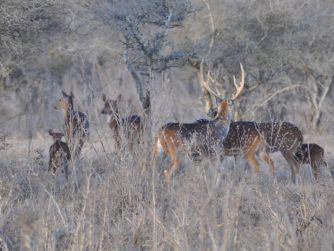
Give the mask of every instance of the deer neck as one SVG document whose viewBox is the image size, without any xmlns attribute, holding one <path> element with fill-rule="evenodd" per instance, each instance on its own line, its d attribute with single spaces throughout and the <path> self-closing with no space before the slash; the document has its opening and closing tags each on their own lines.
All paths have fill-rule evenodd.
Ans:
<svg viewBox="0 0 334 251">
<path fill-rule="evenodd" d="M 214 131 L 217 137 L 224 139 L 228 133 L 232 119 L 232 117 L 229 113 L 228 115 L 223 114 L 225 115 L 220 115 L 215 118 L 211 123 L 214 128 Z"/>
<path fill-rule="evenodd" d="M 232 118 L 230 114 L 221 114 L 219 115 L 212 121 L 214 125 L 218 127 L 222 127 L 229 126 L 232 120 Z"/>
<path fill-rule="evenodd" d="M 65 124 L 70 124 L 73 116 L 73 109 L 70 105 L 67 110 L 65 112 Z"/>
<path fill-rule="evenodd" d="M 55 138 L 54 143 L 60 144 L 62 142 L 61 139 L 56 139 Z"/>
<path fill-rule="evenodd" d="M 110 128 L 113 129 L 117 129 L 119 125 L 120 121 L 119 115 L 118 114 L 115 114 L 111 116 L 110 114 L 108 117 L 108 123 Z"/>
</svg>

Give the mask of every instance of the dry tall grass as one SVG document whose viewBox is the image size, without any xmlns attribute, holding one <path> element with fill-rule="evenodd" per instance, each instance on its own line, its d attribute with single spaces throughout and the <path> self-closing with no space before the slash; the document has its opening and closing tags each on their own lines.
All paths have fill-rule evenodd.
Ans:
<svg viewBox="0 0 334 251">
<path fill-rule="evenodd" d="M 276 1 L 222 0 L 124 1 L 102 0 L 36 0 L 32 1 L 10 0 L 0 2 L 0 250 L 330 250 L 334 250 L 334 183 L 328 169 L 322 169 L 319 181 L 313 180 L 310 167 L 306 165 L 301 168 L 297 185 L 292 185 L 289 166 L 279 153 L 272 156 L 278 172 L 274 178 L 264 164 L 258 176 L 243 168 L 244 164 L 228 158 L 221 163 L 208 162 L 194 163 L 185 157 L 182 166 L 174 176 L 170 190 L 166 188 L 161 173 L 169 160 L 161 157 L 154 164 L 150 159 L 152 139 L 157 128 L 170 121 L 188 122 L 205 117 L 196 68 L 188 64 L 151 72 L 169 55 L 190 55 L 186 62 L 194 56 L 208 61 L 228 92 L 233 89 L 230 77 L 238 73 L 240 61 L 245 66 L 247 88 L 240 101 L 239 114 L 242 119 L 265 122 L 283 120 L 296 124 L 303 132 L 306 143 L 317 143 L 324 147 L 329 169 L 334 167 L 333 109 L 334 7 L 332 0 L 284 0 Z M 75 92 L 75 109 L 88 114 L 91 127 L 90 139 L 84 146 L 79 160 L 70 166 L 71 174 L 67 182 L 61 172 L 54 175 L 47 171 L 48 150 L 53 140 L 46 134 L 49 128 L 61 130 L 64 118 L 52 109 L 62 90 Z M 131 59 L 144 85 L 148 84 L 151 95 L 152 120 L 145 134 L 145 144 L 131 154 L 124 148 L 116 152 L 110 130 L 100 113 L 103 105 L 101 98 L 103 92 L 112 99 L 121 93 L 124 97 L 124 115 L 144 114 L 126 55 Z M 176 13 L 184 23 L 164 31 L 163 27 L 168 19 L 160 19 L 162 26 L 153 26 L 142 18 L 147 14 L 155 20 L 161 14 L 160 10 Z M 142 41 L 127 44 L 124 36 L 133 31 L 123 21 L 138 22 L 139 28 L 134 30 Z M 150 49 L 148 54 L 160 56 L 153 61 L 143 58 L 143 45 Z M 209 56 L 210 39 L 214 34 L 214 44 Z M 147 172 L 142 176 L 138 175 L 144 166 Z M 169 10 L 162 8 L 165 3 L 171 5 Z M 161 48 L 156 53 L 149 52 L 154 48 Z M 211 17 L 215 27 L 212 31 Z M 174 2 L 181 8 L 174 8 Z M 161 34 L 167 37 L 161 41 Z M 148 66 L 148 62 L 157 64 Z"/>
<path fill-rule="evenodd" d="M 69 181 L 64 180 L 62 172 L 54 175 L 47 172 L 47 157 L 48 140 L 35 139 L 31 142 L 32 150 L 28 157 L 28 141 L 20 139 L 8 138 L 3 141 L 6 147 L 1 148 L 0 175 L 0 206 L 2 214 L 0 218 L 0 241 L 3 250 L 317 250 L 332 250 L 334 246 L 334 192 L 334 184 L 328 170 L 323 170 L 319 182 L 314 182 L 309 166 L 302 169 L 297 186 L 292 184 L 288 166 L 280 156 L 273 157 L 279 169 L 277 176 L 273 178 L 267 166 L 262 166 L 259 175 L 243 169 L 242 164 L 226 159 L 222 164 L 209 162 L 195 163 L 185 159 L 180 170 L 173 176 L 171 189 L 168 190 L 161 175 L 162 168 L 168 166 L 168 159 L 159 158 L 154 166 L 150 161 L 148 154 L 149 144 L 136 150 L 135 154 L 130 154 L 125 148 L 120 152 L 115 152 L 111 138 L 99 138 L 97 134 L 93 134 L 89 143 L 84 146 L 81 159 L 72 167 Z M 140 177 L 140 165 L 146 165 L 146 173 Z"/>
</svg>

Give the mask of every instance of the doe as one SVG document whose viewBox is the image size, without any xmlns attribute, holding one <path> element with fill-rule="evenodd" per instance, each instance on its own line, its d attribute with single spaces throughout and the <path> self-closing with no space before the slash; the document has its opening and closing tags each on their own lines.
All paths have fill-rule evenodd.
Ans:
<svg viewBox="0 0 334 251">
<path fill-rule="evenodd" d="M 128 143 L 129 151 L 132 152 L 135 145 L 140 145 L 143 135 L 143 122 L 141 117 L 137 115 L 126 116 L 122 116 L 120 109 L 120 104 L 122 100 L 122 96 L 120 95 L 115 99 L 109 99 L 103 94 L 102 99 L 104 103 L 104 106 L 101 112 L 101 114 L 108 116 L 108 124 L 112 131 L 113 131 L 117 149 L 120 149 L 122 136 L 123 134 L 127 143 Z"/>
<path fill-rule="evenodd" d="M 77 158 L 78 158 L 85 142 L 87 141 L 89 134 L 89 122 L 86 114 L 74 110 L 73 102 L 74 96 L 72 92 L 68 95 L 63 90 L 62 93 L 63 97 L 59 99 L 55 107 L 56 110 L 62 110 L 65 114 L 64 121 L 64 125 L 65 139 L 75 160 Z"/>
</svg>

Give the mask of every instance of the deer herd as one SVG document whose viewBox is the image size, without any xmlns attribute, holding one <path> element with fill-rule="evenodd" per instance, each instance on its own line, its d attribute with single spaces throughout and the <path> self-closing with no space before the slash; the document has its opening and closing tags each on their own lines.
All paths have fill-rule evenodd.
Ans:
<svg viewBox="0 0 334 251">
<path fill-rule="evenodd" d="M 225 98 L 217 89 L 213 90 L 212 86 L 201 76 L 201 84 L 205 91 L 214 96 L 218 100 L 217 107 L 211 111 L 212 118 L 196 120 L 192 123 L 180 123 L 174 122 L 163 125 L 157 132 L 154 138 L 152 160 L 156 161 L 158 154 L 163 153 L 169 156 L 170 166 L 162 172 L 168 187 L 174 174 L 185 155 L 193 160 L 214 159 L 220 160 L 225 156 L 243 157 L 251 168 L 258 172 L 259 166 L 257 156 L 269 166 L 275 176 L 275 165 L 269 155 L 274 152 L 280 152 L 291 168 L 291 176 L 294 184 L 301 164 L 311 164 L 314 178 L 318 180 L 320 167 L 328 165 L 324 160 L 324 150 L 320 145 L 304 143 L 301 130 L 296 126 L 288 122 L 276 122 L 260 123 L 252 121 L 233 121 L 234 107 L 234 102 L 240 95 L 244 87 L 245 77 L 244 69 L 241 64 L 241 79 L 238 85 L 234 79 L 236 93 L 229 98 Z M 63 129 L 64 133 L 49 131 L 54 141 L 49 150 L 49 171 L 54 173 L 59 169 L 64 170 L 66 179 L 69 175 L 68 164 L 70 160 L 76 160 L 79 156 L 83 147 L 89 136 L 89 124 L 87 115 L 74 109 L 73 101 L 74 97 L 73 93 L 68 94 L 63 91 L 62 96 L 58 101 L 54 109 L 64 111 L 64 118 Z M 108 116 L 108 124 L 112 132 L 117 149 L 121 149 L 122 139 L 126 140 L 129 152 L 133 151 L 134 146 L 140 145 L 143 140 L 144 123 L 142 117 L 137 115 L 123 116 L 119 109 L 122 101 L 121 94 L 115 99 L 108 99 L 104 94 L 102 98 L 104 105 L 101 114 Z M 65 135 L 65 143 L 61 140 Z M 208 80 L 212 79 L 208 74 Z"/>
</svg>

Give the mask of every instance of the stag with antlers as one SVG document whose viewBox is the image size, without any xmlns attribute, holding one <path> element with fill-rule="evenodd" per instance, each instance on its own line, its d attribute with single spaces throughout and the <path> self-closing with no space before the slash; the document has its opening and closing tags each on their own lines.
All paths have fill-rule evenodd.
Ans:
<svg viewBox="0 0 334 251">
<path fill-rule="evenodd" d="M 217 112 L 214 118 L 208 121 L 200 120 L 193 123 L 169 123 L 161 127 L 156 136 L 154 152 L 154 157 L 159 152 L 167 153 L 170 157 L 171 165 L 168 169 L 164 170 L 165 181 L 169 185 L 173 174 L 180 164 L 182 153 L 186 153 L 191 156 L 196 155 L 202 157 L 210 158 L 214 156 L 220 155 L 224 148 L 223 143 L 226 136 L 228 134 L 233 113 L 233 102 L 240 94 L 244 86 L 244 71 L 241 64 L 241 80 L 238 86 L 235 81 L 236 93 L 229 99 L 224 100 L 218 90 L 214 91 L 212 89 L 207 82 L 204 83 L 204 87 L 213 94 L 220 97 L 222 100 L 218 105 Z"/>
<path fill-rule="evenodd" d="M 274 171 L 274 165 L 267 152 L 263 150 L 265 145 L 264 141 L 256 127 L 256 124 L 253 122 L 235 122 L 231 121 L 230 125 L 229 132 L 226 136 L 223 143 L 224 147 L 223 151 L 225 156 L 232 156 L 243 155 L 248 164 L 258 172 L 259 170 L 259 164 L 256 158 L 256 153 L 261 150 L 260 156 Z M 206 105 L 205 106 L 206 111 L 209 117 L 215 116 L 217 112 L 215 108 L 213 108 L 213 104 L 211 96 L 214 96 L 219 103 L 221 101 L 221 97 L 215 94 L 218 92 L 218 81 L 211 75 L 211 71 L 208 71 L 206 77 L 204 76 L 203 71 L 203 60 L 200 66 L 199 78 L 201 87 L 203 92 Z M 236 88 L 239 86 L 236 83 L 235 77 L 233 77 L 233 83 Z M 214 84 L 216 91 L 213 91 L 213 88 L 210 87 L 210 84 Z M 209 120 L 200 120 L 204 123 Z"/>
<path fill-rule="evenodd" d="M 231 122 L 229 132 L 224 141 L 224 155 L 237 157 L 237 156 L 242 155 L 250 166 L 254 168 L 258 173 L 259 169 L 259 164 L 256 158 L 257 154 L 267 165 L 271 167 L 272 173 L 275 174 L 275 169 L 274 164 L 269 154 L 278 151 L 280 151 L 289 164 L 291 169 L 292 179 L 295 184 L 296 178 L 296 172 L 298 172 L 298 164 L 294 157 L 297 150 L 302 145 L 303 141 L 302 133 L 298 127 L 288 122 L 277 122 L 259 123 L 251 121 L 237 121 L 235 122 Z M 206 105 L 205 108 L 209 117 L 215 116 L 216 111 L 213 107 L 213 103 L 211 97 L 214 92 L 205 87 L 208 86 L 208 81 L 217 82 L 208 72 L 208 79 L 204 80 L 202 69 L 203 66 L 201 64 L 201 72 L 199 77 Z"/>
</svg>

